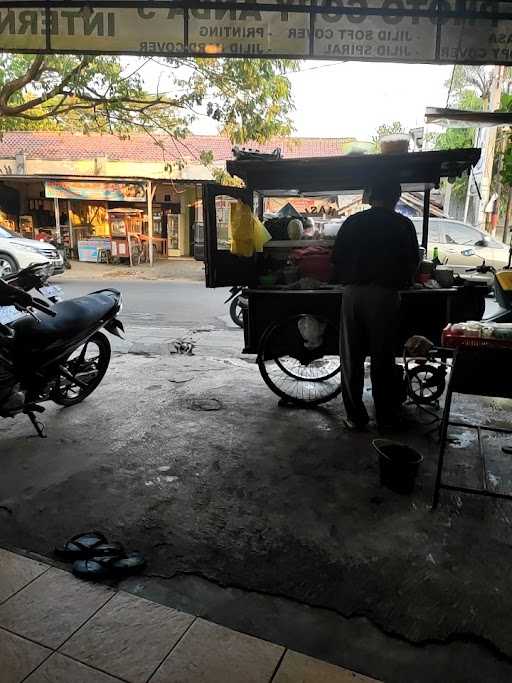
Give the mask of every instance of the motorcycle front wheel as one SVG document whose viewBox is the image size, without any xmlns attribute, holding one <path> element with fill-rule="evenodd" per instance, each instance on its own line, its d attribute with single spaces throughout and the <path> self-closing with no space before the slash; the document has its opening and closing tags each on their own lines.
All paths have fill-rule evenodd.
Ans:
<svg viewBox="0 0 512 683">
<path fill-rule="evenodd" d="M 237 295 L 231 302 L 230 307 L 230 316 L 233 322 L 239 327 L 243 327 L 243 310 L 239 300 L 240 296 L 241 295 Z"/>
<path fill-rule="evenodd" d="M 76 405 L 81 402 L 94 391 L 101 382 L 109 366 L 111 355 L 111 349 L 109 341 L 105 335 L 98 332 L 72 353 L 62 364 L 69 374 L 65 376 L 61 371 L 58 375 L 56 385 L 51 397 L 56 404 L 64 406 Z M 73 382 L 73 378 L 81 383 Z"/>
</svg>

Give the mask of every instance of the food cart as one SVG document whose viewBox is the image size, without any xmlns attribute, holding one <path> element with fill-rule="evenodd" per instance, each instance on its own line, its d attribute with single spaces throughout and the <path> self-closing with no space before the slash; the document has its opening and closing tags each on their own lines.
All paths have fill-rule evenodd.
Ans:
<svg viewBox="0 0 512 683">
<path fill-rule="evenodd" d="M 242 179 L 247 187 L 241 188 L 205 183 L 203 194 L 206 257 L 205 261 L 206 283 L 207 287 L 243 286 L 246 304 L 244 312 L 244 353 L 255 354 L 262 377 L 271 390 L 284 400 L 303 405 L 318 405 L 334 398 L 341 390 L 339 347 L 339 325 L 343 287 L 302 277 L 295 283 L 286 283 L 285 278 L 269 276 L 269 261 L 283 274 L 294 251 L 305 246 L 332 248 L 335 238 L 272 239 L 265 244 L 262 254 L 244 257 L 231 253 L 230 240 L 226 241 L 226 201 L 245 203 L 263 220 L 264 198 L 354 194 L 363 190 L 382 177 L 392 177 L 402 184 L 402 191 L 423 192 L 424 200 L 422 245 L 426 250 L 428 242 L 430 191 L 438 186 L 442 178 L 454 179 L 469 171 L 480 159 L 480 149 L 462 149 L 447 151 L 292 159 L 273 159 L 257 158 L 228 161 L 227 168 L 229 173 Z M 450 322 L 482 319 L 487 287 L 467 285 L 431 289 L 420 285 L 401 292 L 402 306 L 397 355 L 401 355 L 405 340 L 413 335 L 423 335 L 439 345 L 443 328 Z"/>
<path fill-rule="evenodd" d="M 131 264 L 132 256 L 132 240 L 137 244 L 137 236 L 142 233 L 143 217 L 143 213 L 142 209 L 124 208 L 110 209 L 108 213 L 109 226 L 112 243 L 112 257 L 122 259 L 129 259 Z"/>
</svg>

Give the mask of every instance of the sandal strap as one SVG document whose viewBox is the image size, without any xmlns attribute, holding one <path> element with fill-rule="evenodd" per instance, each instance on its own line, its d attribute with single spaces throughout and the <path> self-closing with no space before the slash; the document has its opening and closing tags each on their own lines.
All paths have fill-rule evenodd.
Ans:
<svg viewBox="0 0 512 683">
<path fill-rule="evenodd" d="M 96 546 L 108 542 L 106 536 L 100 532 L 92 530 L 92 531 L 84 532 L 77 534 L 71 538 L 64 544 L 64 549 L 69 545 L 74 544 L 79 550 L 84 552 L 89 551 Z M 83 544 L 78 540 L 85 537 L 97 538 L 97 541 L 91 544 Z"/>
</svg>

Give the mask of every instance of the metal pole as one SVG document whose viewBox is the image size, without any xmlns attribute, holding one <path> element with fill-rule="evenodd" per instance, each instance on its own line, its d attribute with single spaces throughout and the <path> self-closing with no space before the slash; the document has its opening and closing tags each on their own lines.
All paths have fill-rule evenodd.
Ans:
<svg viewBox="0 0 512 683">
<path fill-rule="evenodd" d="M 148 218 L 149 254 L 149 261 L 151 268 L 153 265 L 153 197 L 152 184 L 149 179 L 147 182 L 147 212 Z"/>
<path fill-rule="evenodd" d="M 473 178 L 472 168 L 468 173 L 468 181 L 466 193 L 463 222 L 467 224 L 467 219 L 469 210 L 469 206 L 471 195 L 471 185 Z M 480 129 L 476 127 L 474 134 L 474 138 L 473 147 L 476 147 L 478 142 Z"/>
<path fill-rule="evenodd" d="M 467 223 L 467 219 L 468 215 L 471 191 L 472 175 L 471 168 L 468 174 L 468 181 L 466 193 L 464 212 L 463 221 L 465 223 Z"/>
<path fill-rule="evenodd" d="M 59 200 L 58 198 L 54 198 L 54 203 L 55 221 L 56 227 L 57 243 L 61 243 L 62 240 L 61 235 L 60 216 L 59 205 Z"/>
<path fill-rule="evenodd" d="M 422 246 L 425 250 L 427 255 L 428 242 L 429 224 L 430 202 L 430 186 L 425 191 L 424 195 L 423 216 Z"/>
</svg>

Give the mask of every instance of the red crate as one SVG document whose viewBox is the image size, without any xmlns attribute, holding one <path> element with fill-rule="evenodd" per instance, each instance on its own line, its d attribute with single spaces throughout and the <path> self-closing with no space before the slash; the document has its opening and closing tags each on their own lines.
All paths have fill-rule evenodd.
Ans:
<svg viewBox="0 0 512 683">
<path fill-rule="evenodd" d="M 512 349 L 512 340 L 508 339 L 500 339 L 468 336 L 452 333 L 449 326 L 442 332 L 442 346 L 448 348 L 470 347 L 473 348 L 503 348 Z"/>
</svg>

